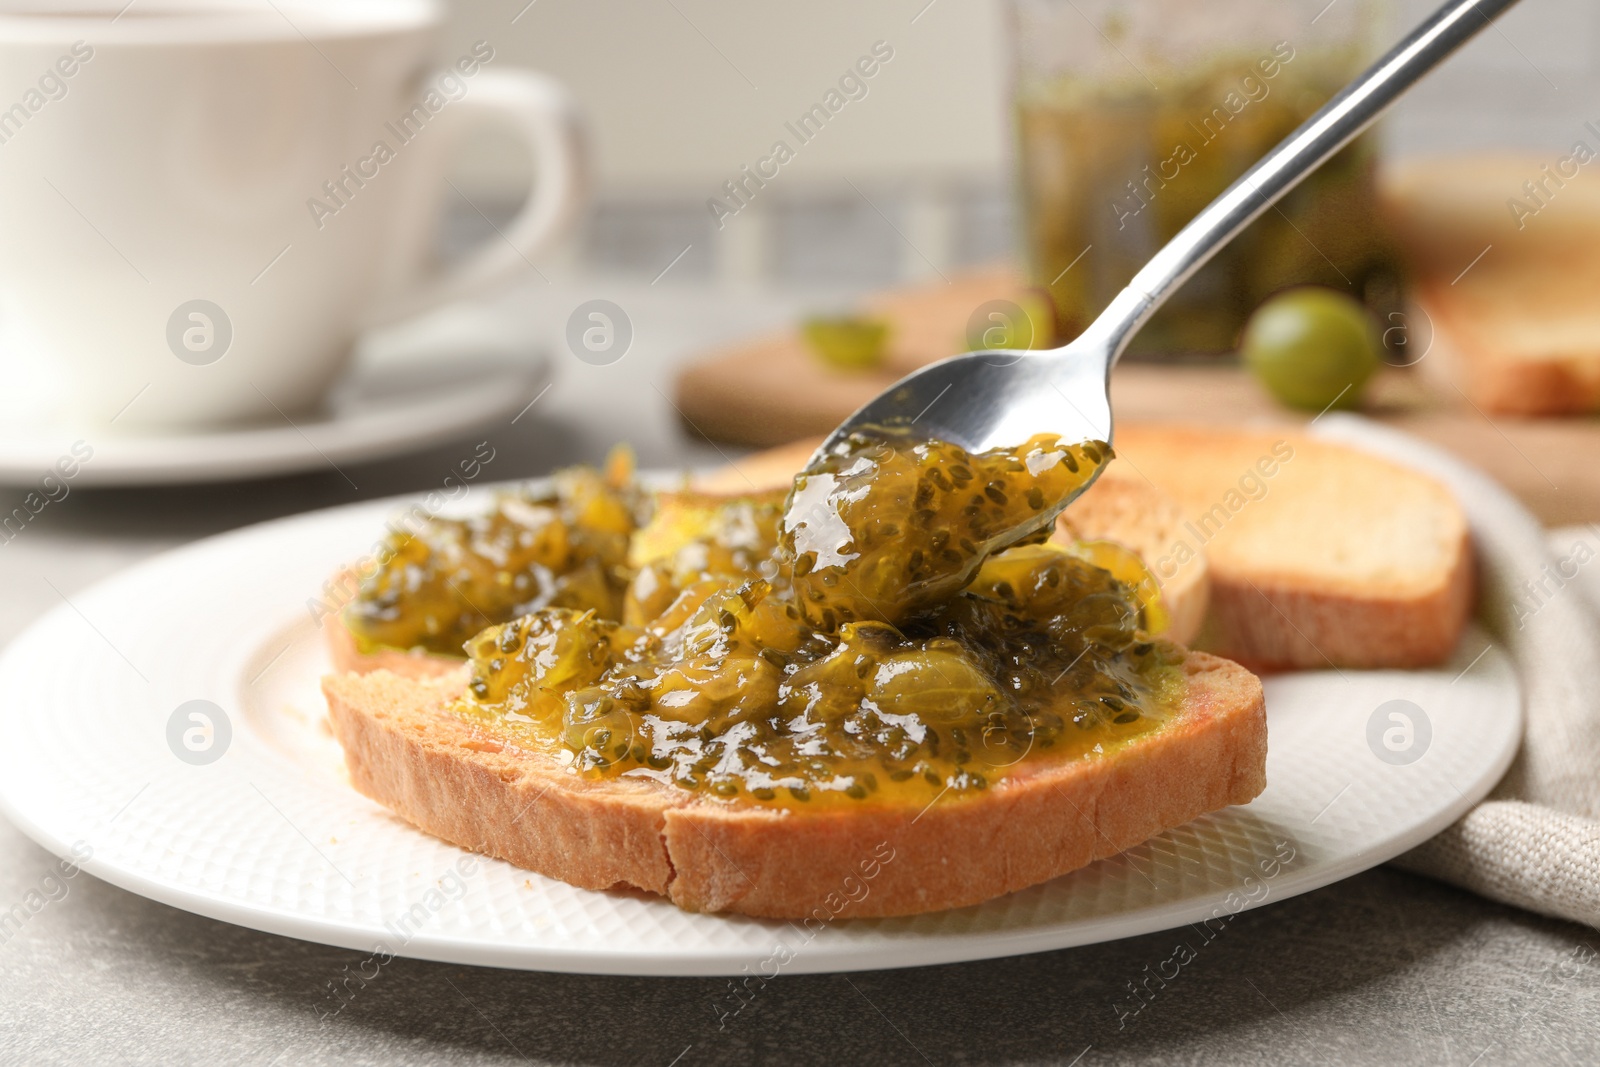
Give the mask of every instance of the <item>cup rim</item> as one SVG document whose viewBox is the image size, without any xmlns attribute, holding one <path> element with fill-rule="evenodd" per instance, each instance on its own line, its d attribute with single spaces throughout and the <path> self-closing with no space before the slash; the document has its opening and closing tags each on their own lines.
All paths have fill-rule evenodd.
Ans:
<svg viewBox="0 0 1600 1067">
<path fill-rule="evenodd" d="M 86 42 L 93 46 L 125 44 L 206 44 L 372 37 L 429 29 L 442 21 L 443 13 L 439 0 L 252 0 L 159 0 L 158 5 L 136 0 L 73 0 L 74 14 L 61 13 L 62 0 L 0 0 L 0 45 L 15 43 Z"/>
</svg>

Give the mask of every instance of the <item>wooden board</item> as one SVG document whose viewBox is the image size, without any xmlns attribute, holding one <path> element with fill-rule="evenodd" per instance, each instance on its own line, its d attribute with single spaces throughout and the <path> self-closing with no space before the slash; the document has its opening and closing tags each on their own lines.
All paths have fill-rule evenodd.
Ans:
<svg viewBox="0 0 1600 1067">
<path fill-rule="evenodd" d="M 1019 271 L 1002 263 L 936 281 L 870 295 L 860 305 L 860 314 L 887 322 L 889 335 L 882 368 L 869 371 L 841 371 L 822 364 L 800 337 L 798 329 L 741 342 L 705 355 L 679 375 L 676 401 L 685 420 L 705 436 L 744 444 L 768 446 L 831 430 L 841 419 L 908 372 L 970 347 L 974 319 L 1001 302 L 1020 312 L 1022 302 L 1036 309 L 1025 313 L 1041 347 L 1050 345 L 1054 323 L 1031 321 L 1049 305 L 1045 294 L 1028 291 Z"/>
</svg>

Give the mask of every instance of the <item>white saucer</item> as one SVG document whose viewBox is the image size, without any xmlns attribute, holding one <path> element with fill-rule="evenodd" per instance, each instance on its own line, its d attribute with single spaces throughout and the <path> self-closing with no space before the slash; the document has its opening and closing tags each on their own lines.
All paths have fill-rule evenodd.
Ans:
<svg viewBox="0 0 1600 1067">
<path fill-rule="evenodd" d="M 0 417 L 0 485 L 35 486 L 77 440 L 86 440 L 94 452 L 71 479 L 75 487 L 213 482 L 331 468 L 410 452 L 464 436 L 480 425 L 519 413 L 549 382 L 549 360 L 522 344 L 431 337 L 419 344 L 414 337 L 375 352 L 364 351 L 344 381 L 332 392 L 322 412 L 259 426 L 183 434 L 109 435 Z"/>
<path fill-rule="evenodd" d="M 1251 804 L 1214 813 L 1070 875 L 978 906 L 911 918 L 800 924 L 688 913 L 647 894 L 586 891 L 459 850 L 405 823 L 349 786 L 317 685 L 329 665 L 307 607 L 337 567 L 368 552 L 401 502 L 389 500 L 306 514 L 213 537 L 141 564 L 62 604 L 11 643 L 0 660 L 0 810 L 38 843 L 64 857 L 76 847 L 85 871 L 121 887 L 186 910 L 249 927 L 338 946 L 464 964 L 589 973 L 687 975 L 858 970 L 953 962 L 1062 948 L 1199 923 L 1220 931 L 1236 912 L 1309 891 L 1383 862 L 1442 830 L 1486 794 L 1507 768 L 1521 738 L 1521 695 L 1508 659 L 1473 630 L 1451 662 L 1436 670 L 1312 672 L 1266 678 L 1269 724 L 1268 789 Z M 215 760 L 202 766 L 182 757 L 183 704 L 212 701 L 230 729 L 214 723 Z M 1387 718 L 1392 701 L 1408 701 L 1406 723 Z"/>
</svg>

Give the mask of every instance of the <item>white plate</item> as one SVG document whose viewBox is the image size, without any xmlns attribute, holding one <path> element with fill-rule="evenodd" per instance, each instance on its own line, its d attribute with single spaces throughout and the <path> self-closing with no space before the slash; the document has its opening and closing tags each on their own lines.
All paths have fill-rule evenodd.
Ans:
<svg viewBox="0 0 1600 1067">
<path fill-rule="evenodd" d="M 1068 876 L 979 906 L 914 918 L 799 924 L 692 914 L 645 894 L 582 891 L 494 860 L 478 860 L 405 824 L 345 784 L 338 749 L 325 730 L 317 678 L 327 667 L 307 607 L 333 568 L 368 551 L 397 501 L 379 501 L 274 521 L 203 541 L 142 564 L 58 606 L 0 655 L 0 808 L 31 837 L 58 855 L 93 850 L 83 869 L 119 886 L 187 910 L 263 930 L 354 949 L 460 963 L 559 971 L 661 975 L 739 974 L 744 967 L 792 973 L 909 966 L 1018 954 L 1113 939 L 1211 919 L 1216 930 L 1236 911 L 1311 890 L 1380 863 L 1448 826 L 1499 779 L 1517 749 L 1522 717 L 1519 689 L 1506 658 L 1473 631 L 1452 663 L 1437 671 L 1317 672 L 1268 678 L 1269 788 L 1254 803 L 1206 817 Z M 218 760 L 202 767 L 180 761 L 166 738 L 178 706 L 199 698 L 224 708 L 233 736 Z M 1380 704 L 1412 701 L 1411 764 L 1387 763 L 1368 726 Z M 1403 748 L 1403 725 L 1383 713 L 1375 731 Z"/>
<path fill-rule="evenodd" d="M 321 412 L 256 426 L 182 434 L 91 432 L 55 425 L 20 407 L 26 402 L 19 393 L 0 397 L 0 485 L 34 486 L 79 439 L 89 442 L 94 452 L 73 477 L 74 486 L 113 486 L 213 482 L 331 468 L 410 452 L 464 436 L 478 426 L 520 412 L 549 381 L 549 360 L 529 351 L 525 339 L 491 335 L 471 317 L 459 314 L 425 321 L 368 341 L 347 377 L 333 390 Z"/>
</svg>

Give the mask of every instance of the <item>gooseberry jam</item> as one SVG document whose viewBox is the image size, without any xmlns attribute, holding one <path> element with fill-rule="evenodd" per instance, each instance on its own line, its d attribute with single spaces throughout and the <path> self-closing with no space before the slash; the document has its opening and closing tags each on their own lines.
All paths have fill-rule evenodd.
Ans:
<svg viewBox="0 0 1600 1067">
<path fill-rule="evenodd" d="M 488 513 L 464 519 L 429 516 L 415 529 L 393 530 L 380 547 L 378 569 L 364 582 L 342 616 L 362 653 L 382 648 L 415 649 L 446 656 L 459 655 L 465 642 L 484 628 L 545 607 L 592 610 L 605 617 L 621 618 L 626 591 L 633 575 L 627 563 L 630 541 L 645 507 L 645 497 L 633 484 L 631 455 L 615 451 L 604 473 L 578 467 L 558 473 L 548 494 L 502 494 Z"/>
<path fill-rule="evenodd" d="M 486 629 L 467 642 L 472 680 L 453 709 L 589 777 L 647 777 L 699 795 L 774 806 L 813 807 L 878 801 L 929 802 L 946 790 L 980 791 L 1032 761 L 1073 759 L 1104 751 L 1162 725 L 1181 693 L 1180 649 L 1146 637 L 1153 585 L 1136 556 L 1104 543 L 1085 549 L 1046 543 L 1058 501 L 1089 480 L 1112 454 L 1105 444 L 1063 445 L 1048 438 L 973 456 L 950 444 L 886 435 L 851 438 L 804 472 L 781 507 L 774 499 L 667 501 L 651 526 L 634 538 L 633 575 L 621 613 L 586 604 L 546 605 Z"/>
<path fill-rule="evenodd" d="M 1109 446 L 1097 441 L 1068 446 L 1041 434 L 1016 449 L 998 449 L 975 455 L 946 442 L 913 439 L 901 433 L 855 434 L 842 441 L 797 476 L 785 513 L 780 546 L 793 575 L 797 603 L 807 618 L 830 632 L 841 622 L 865 619 L 894 623 L 944 601 L 967 584 L 986 555 L 1034 534 L 1049 533 L 1059 507 L 1052 507 L 1091 481 L 1110 454 Z"/>
</svg>

